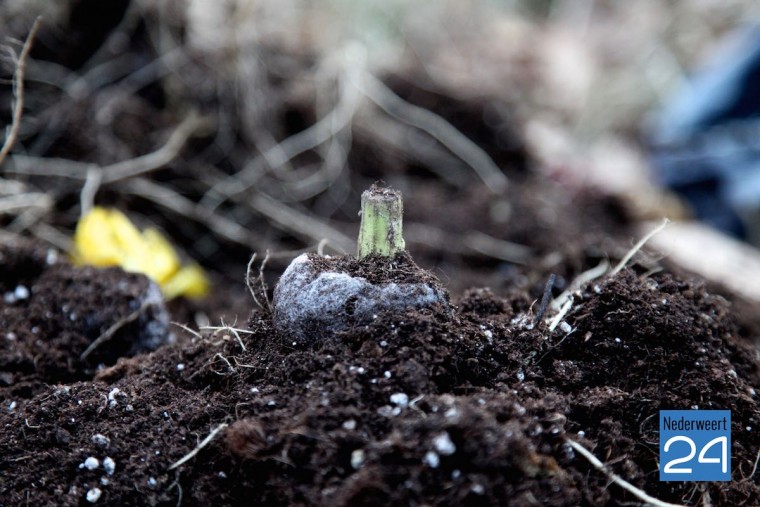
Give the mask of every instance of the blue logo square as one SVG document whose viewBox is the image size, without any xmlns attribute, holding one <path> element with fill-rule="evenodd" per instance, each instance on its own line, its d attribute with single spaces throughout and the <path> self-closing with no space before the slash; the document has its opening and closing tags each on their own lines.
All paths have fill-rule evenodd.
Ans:
<svg viewBox="0 0 760 507">
<path fill-rule="evenodd" d="M 731 412 L 727 410 L 660 410 L 660 481 L 731 481 Z"/>
</svg>

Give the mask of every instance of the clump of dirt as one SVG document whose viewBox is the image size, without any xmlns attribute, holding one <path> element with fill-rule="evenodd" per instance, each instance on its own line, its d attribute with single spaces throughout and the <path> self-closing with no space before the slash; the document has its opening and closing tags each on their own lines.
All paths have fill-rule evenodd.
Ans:
<svg viewBox="0 0 760 507">
<path fill-rule="evenodd" d="M 186 335 L 150 354 L 122 360 L 93 380 L 40 388 L 39 395 L 16 399 L 0 413 L 0 466 L 5 470 L 0 499 L 10 505 L 25 501 L 27 493 L 39 504 L 80 505 L 96 487 L 102 504 L 137 505 L 246 505 L 254 502 L 269 505 L 439 504 L 444 505 L 605 505 L 637 501 L 631 494 L 612 484 L 566 443 L 571 439 L 588 448 L 628 481 L 665 501 L 689 502 L 694 493 L 692 484 L 657 481 L 657 413 L 659 409 L 718 408 L 732 410 L 734 482 L 708 484 L 697 494 L 723 505 L 760 502 L 760 488 L 749 478 L 760 441 L 756 395 L 758 364 L 756 352 L 738 339 L 728 303 L 697 285 L 663 273 L 646 278 L 629 270 L 591 284 L 577 296 L 563 324 L 552 332 L 543 324 L 533 326 L 532 299 L 520 290 L 500 297 L 486 289 L 471 290 L 456 302 L 456 312 L 415 309 L 383 315 L 332 340 L 300 341 L 274 327 L 269 311 L 254 310 L 246 328 L 220 330 L 211 335 Z M 194 455 L 176 467 L 171 466 L 202 444 Z"/>
<path fill-rule="evenodd" d="M 0 246 L 0 259 L 4 275 L 0 283 L 4 303 L 0 312 L 0 328 L 4 333 L 0 342 L 0 400 L 10 400 L 16 397 L 29 397 L 44 388 L 45 384 L 66 383 L 91 378 L 96 368 L 115 363 L 118 358 L 157 348 L 161 345 L 172 342 L 174 338 L 169 329 L 169 317 L 159 286 L 140 275 L 126 274 L 121 269 L 74 268 L 57 251 L 32 244 L 25 244 L 18 248 Z"/>
</svg>

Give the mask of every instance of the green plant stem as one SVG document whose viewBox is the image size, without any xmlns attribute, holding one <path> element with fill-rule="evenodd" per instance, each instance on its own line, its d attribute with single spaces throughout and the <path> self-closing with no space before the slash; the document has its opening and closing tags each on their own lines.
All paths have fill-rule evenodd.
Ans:
<svg viewBox="0 0 760 507">
<path fill-rule="evenodd" d="M 403 202 L 400 192 L 374 185 L 363 193 L 361 199 L 361 222 L 358 243 L 358 257 L 362 258 L 372 254 L 391 257 L 405 249 L 405 244 L 402 233 Z"/>
</svg>

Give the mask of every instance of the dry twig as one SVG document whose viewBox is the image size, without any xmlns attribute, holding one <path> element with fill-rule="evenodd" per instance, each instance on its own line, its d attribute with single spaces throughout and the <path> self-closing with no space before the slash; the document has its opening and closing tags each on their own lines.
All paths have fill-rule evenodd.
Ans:
<svg viewBox="0 0 760 507">
<path fill-rule="evenodd" d="M 161 168 L 176 158 L 182 148 L 191 136 L 207 123 L 197 113 L 192 112 L 176 127 L 165 144 L 153 152 L 127 160 L 100 167 L 94 166 L 88 163 L 65 159 L 16 155 L 12 156 L 13 166 L 7 169 L 9 173 L 40 176 L 53 176 L 81 180 L 86 180 L 90 171 L 97 168 L 101 171 L 102 175 L 101 183 L 108 184 L 142 175 Z"/>
<path fill-rule="evenodd" d="M 245 278 L 246 286 L 247 286 L 256 304 L 262 309 L 271 311 L 271 303 L 268 297 L 268 288 L 263 273 L 270 256 L 268 249 L 265 257 L 261 262 L 258 276 L 254 278 L 251 275 L 252 268 L 257 256 L 256 251 L 252 256 L 247 266 Z M 263 297 L 266 306 L 262 304 L 256 293 L 258 291 L 260 296 Z M 254 285 L 258 283 L 258 287 Z"/>
<path fill-rule="evenodd" d="M 81 216 L 86 215 L 92 208 L 94 204 L 94 199 L 102 181 L 102 176 L 103 174 L 101 170 L 93 166 L 88 170 L 85 182 L 80 193 L 80 212 Z"/>
<path fill-rule="evenodd" d="M 179 327 L 189 333 L 193 336 L 198 339 L 202 339 L 202 335 L 197 331 L 196 331 L 184 324 L 177 322 L 172 321 L 171 324 L 175 325 L 175 326 Z"/>
<path fill-rule="evenodd" d="M 574 301 L 571 296 L 564 304 L 560 309 L 551 322 L 548 328 L 549 332 L 553 332 L 570 310 Z"/>
<path fill-rule="evenodd" d="M 85 360 L 94 350 L 112 337 L 119 330 L 126 325 L 138 319 L 140 316 L 152 303 L 143 303 L 140 307 L 112 325 L 86 348 L 84 352 L 80 355 L 80 360 Z"/>
<path fill-rule="evenodd" d="M 148 154 L 125 161 L 109 165 L 102 168 L 103 174 L 102 183 L 110 183 L 134 177 L 161 168 L 176 158 L 182 148 L 193 134 L 206 124 L 204 120 L 197 112 L 193 111 L 177 126 L 166 143 L 159 149 Z"/>
<path fill-rule="evenodd" d="M 429 110 L 416 106 L 405 101 L 397 95 L 377 78 L 368 73 L 364 73 L 363 80 L 357 83 L 364 94 L 387 113 L 427 133 L 445 146 L 470 166 L 494 194 L 502 193 L 508 185 L 508 180 L 488 154 L 443 118 Z"/>
<path fill-rule="evenodd" d="M 221 431 L 225 429 L 228 425 L 227 423 L 221 423 L 211 431 L 207 437 L 197 445 L 194 449 L 171 465 L 169 466 L 168 470 L 172 470 L 182 465 L 191 459 L 195 456 L 217 436 Z"/>
<path fill-rule="evenodd" d="M 668 225 L 669 221 L 666 217 L 662 222 L 662 223 L 639 240 L 634 246 L 621 260 L 610 273 L 610 276 L 614 276 L 622 270 L 636 253 L 654 236 L 665 228 Z"/>
<path fill-rule="evenodd" d="M 341 172 L 344 167 L 351 139 L 350 126 L 359 105 L 360 93 L 351 83 L 364 68 L 364 62 L 346 58 L 338 81 L 340 96 L 335 107 L 318 121 L 304 130 L 268 148 L 259 149 L 260 155 L 248 161 L 240 171 L 213 185 L 206 193 L 201 202 L 215 208 L 224 200 L 239 197 L 247 193 L 267 172 L 287 168 L 291 160 L 307 151 L 316 149 L 332 140 L 326 152 L 323 169 L 305 178 L 299 178 L 292 170 L 281 175 L 291 180 L 285 186 L 291 191 L 296 192 L 298 201 L 310 197 L 327 188 Z"/>
<path fill-rule="evenodd" d="M 208 363 L 209 366 L 214 364 L 216 357 L 220 358 L 227 366 L 232 374 L 236 373 L 236 370 L 228 359 L 220 353 L 216 353 Z M 225 375 L 218 372 L 212 368 L 213 372 L 219 375 Z"/>
<path fill-rule="evenodd" d="M 464 240 L 464 244 L 469 248 L 484 255 L 497 259 L 518 264 L 527 264 L 531 258 L 532 252 L 529 247 L 515 243 L 502 240 L 478 231 L 472 231 L 465 236 Z"/>
<path fill-rule="evenodd" d="M 9 214 L 14 214 L 19 211 L 30 208 L 40 208 L 46 210 L 52 208 L 52 201 L 49 194 L 40 192 L 28 192 L 16 195 L 8 195 L 0 197 L 0 215 Z"/>
<path fill-rule="evenodd" d="M 613 472 L 603 463 L 582 445 L 570 439 L 565 439 L 565 442 L 590 462 L 595 468 L 603 473 L 612 481 L 644 502 L 655 507 L 683 507 L 683 506 L 662 501 L 651 496 L 642 490 L 636 487 Z"/>
<path fill-rule="evenodd" d="M 223 321 L 221 326 L 201 326 L 200 329 L 202 331 L 213 331 L 212 337 L 221 331 L 226 331 L 230 333 L 235 337 L 243 351 L 246 351 L 247 349 L 239 333 L 248 334 L 253 334 L 252 331 L 236 328 L 233 326 L 225 325 Z"/>
<path fill-rule="evenodd" d="M 255 232 L 244 227 L 233 221 L 215 213 L 210 209 L 197 204 L 169 188 L 143 178 L 136 178 L 125 183 L 122 188 L 126 192 L 151 201 L 164 208 L 169 209 L 182 216 L 190 217 L 208 227 L 214 233 L 232 242 L 246 247 L 250 247 L 261 240 Z"/>
<path fill-rule="evenodd" d="M 288 206 L 262 193 L 256 193 L 249 201 L 250 206 L 259 213 L 267 217 L 274 222 L 280 225 L 283 229 L 303 238 L 313 241 L 320 241 L 327 238 L 337 250 L 344 252 L 354 251 L 355 241 L 322 221 Z"/>
<path fill-rule="evenodd" d="M 605 259 L 600 262 L 597 266 L 581 273 L 569 284 L 568 288 L 564 291 L 552 301 L 551 306 L 553 309 L 557 310 L 564 306 L 573 293 L 579 290 L 587 283 L 604 275 L 609 270 L 609 262 Z"/>
<path fill-rule="evenodd" d="M 23 108 L 24 96 L 24 76 L 26 68 L 26 64 L 32 45 L 35 36 L 41 23 L 41 19 L 39 16 L 35 21 L 22 48 L 18 61 L 14 78 L 14 89 L 16 100 L 13 109 L 12 121 L 10 130 L 0 151 L 0 167 L 14 144 L 19 132 Z"/>
<path fill-rule="evenodd" d="M 556 273 L 551 273 L 545 285 L 544 291 L 539 309 L 534 319 L 533 324 L 534 327 L 539 325 L 546 311 L 551 296 L 551 292 L 554 285 L 556 278 Z"/>
</svg>

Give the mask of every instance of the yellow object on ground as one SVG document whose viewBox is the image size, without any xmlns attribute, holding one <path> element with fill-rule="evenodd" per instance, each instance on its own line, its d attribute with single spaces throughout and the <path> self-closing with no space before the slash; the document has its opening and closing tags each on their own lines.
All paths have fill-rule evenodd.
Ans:
<svg viewBox="0 0 760 507">
<path fill-rule="evenodd" d="M 74 249 L 72 256 L 75 264 L 99 266 L 120 266 L 126 271 L 144 274 L 160 285 L 166 298 L 171 299 L 180 295 L 188 297 L 201 297 L 208 293 L 209 285 L 208 278 L 200 266 L 192 264 L 183 267 L 179 256 L 167 239 L 157 229 L 149 228 L 141 232 L 125 215 L 118 210 L 95 207 L 80 219 L 74 237 Z"/>
</svg>

